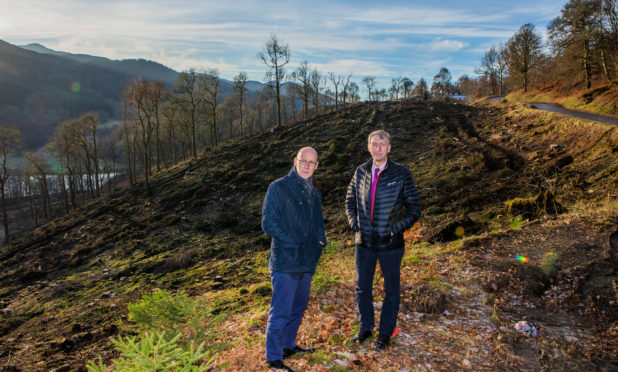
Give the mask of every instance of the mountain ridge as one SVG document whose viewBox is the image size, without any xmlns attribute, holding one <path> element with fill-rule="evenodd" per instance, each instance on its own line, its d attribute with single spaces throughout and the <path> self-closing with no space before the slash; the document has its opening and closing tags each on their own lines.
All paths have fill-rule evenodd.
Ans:
<svg viewBox="0 0 618 372">
<path fill-rule="evenodd" d="M 116 60 L 83 54 L 74 54 L 50 49 L 38 43 L 18 46 L 0 40 L 0 123 L 17 125 L 20 129 L 24 146 L 28 150 L 39 148 L 47 143 L 56 127 L 65 120 L 75 118 L 89 111 L 98 112 L 102 122 L 122 120 L 122 109 L 120 101 L 124 89 L 129 82 L 137 78 L 143 78 L 150 81 L 159 80 L 163 82 L 171 89 L 174 85 L 179 73 L 160 63 L 143 59 L 130 59 Z M 220 77 L 220 96 L 222 100 L 233 94 L 233 82 Z M 267 84 L 255 81 L 248 81 L 249 99 L 254 99 L 257 93 L 262 91 Z"/>
</svg>

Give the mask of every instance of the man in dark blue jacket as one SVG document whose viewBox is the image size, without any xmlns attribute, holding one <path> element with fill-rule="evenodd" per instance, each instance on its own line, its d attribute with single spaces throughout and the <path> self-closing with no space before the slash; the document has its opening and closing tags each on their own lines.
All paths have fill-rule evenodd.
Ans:
<svg viewBox="0 0 618 372">
<path fill-rule="evenodd" d="M 356 290 L 357 312 L 360 325 L 359 333 L 350 341 L 362 343 L 372 336 L 374 325 L 374 314 L 372 289 L 376 264 L 379 260 L 384 280 L 385 294 L 380 318 L 379 333 L 376 343 L 377 349 L 384 349 L 388 346 L 396 324 L 400 299 L 400 266 L 405 248 L 403 235 L 405 230 L 411 227 L 420 217 L 421 203 L 413 178 L 409 169 L 388 159 L 391 148 L 390 135 L 382 129 L 371 133 L 368 137 L 368 149 L 372 156 L 371 160 L 357 168 L 347 190 L 346 203 L 346 212 L 349 224 L 356 235 L 355 261 L 356 265 Z"/>
<path fill-rule="evenodd" d="M 288 175 L 270 184 L 263 205 L 262 228 L 272 239 L 268 263 L 273 291 L 266 332 L 266 357 L 269 367 L 279 369 L 290 370 L 282 360 L 296 353 L 313 353 L 314 349 L 299 347 L 295 341 L 309 297 L 311 280 L 326 241 L 320 192 L 313 181 L 313 174 L 318 165 L 317 153 L 312 147 L 305 147 L 300 150 L 294 160 L 294 165 Z"/>
</svg>

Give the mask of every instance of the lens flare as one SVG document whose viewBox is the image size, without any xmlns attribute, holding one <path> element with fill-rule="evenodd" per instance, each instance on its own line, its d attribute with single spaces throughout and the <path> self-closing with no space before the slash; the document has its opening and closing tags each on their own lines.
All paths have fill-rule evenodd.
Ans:
<svg viewBox="0 0 618 372">
<path fill-rule="evenodd" d="M 456 236 L 461 237 L 465 234 L 465 230 L 464 227 L 460 226 L 458 226 L 455 230 L 455 234 Z"/>
<path fill-rule="evenodd" d="M 79 93 L 81 89 L 81 84 L 78 82 L 73 82 L 70 87 L 70 90 L 75 93 Z"/>
<path fill-rule="evenodd" d="M 528 258 L 524 256 L 523 256 L 518 255 L 514 256 L 516 260 L 517 260 L 521 262 L 525 263 L 529 262 L 529 258 Z"/>
<path fill-rule="evenodd" d="M 64 166 L 44 149 L 40 148 L 35 152 L 43 159 L 47 162 L 51 169 L 52 173 L 59 174 L 64 174 L 65 170 Z"/>
<path fill-rule="evenodd" d="M 553 272 L 555 268 L 555 264 L 558 258 L 557 254 L 554 252 L 546 252 L 541 259 L 540 266 L 545 275 L 548 276 Z"/>
</svg>

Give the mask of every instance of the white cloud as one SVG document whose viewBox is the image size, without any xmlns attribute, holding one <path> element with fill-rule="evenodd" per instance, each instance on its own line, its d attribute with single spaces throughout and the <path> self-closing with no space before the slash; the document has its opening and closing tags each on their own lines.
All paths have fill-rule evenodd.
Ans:
<svg viewBox="0 0 618 372">
<path fill-rule="evenodd" d="M 440 40 L 432 42 L 427 46 L 430 51 L 457 51 L 462 49 L 468 46 L 468 43 L 456 40 Z"/>
<path fill-rule="evenodd" d="M 327 63 L 311 63 L 310 68 L 316 68 L 321 71 L 326 75 L 330 72 L 332 72 L 338 75 L 346 76 L 350 74 L 356 77 L 363 76 L 389 76 L 393 74 L 393 72 L 385 67 L 384 64 L 378 61 L 350 59 L 343 59 L 339 60 L 330 61 Z"/>
<path fill-rule="evenodd" d="M 559 15 L 561 5 L 554 0 L 522 0 L 513 3 L 479 0 L 470 0 L 465 3 L 455 0 L 437 0 L 426 5 L 416 1 L 408 1 L 405 6 L 387 1 L 349 0 L 333 1 L 322 0 L 282 2 L 258 0 L 236 0 L 232 2 L 209 0 L 150 0 L 146 2 L 134 0 L 30 0 L 24 1 L 0 0 L 0 37 L 9 42 L 21 44 L 39 42 L 50 48 L 75 53 L 86 53 L 115 59 L 140 57 L 155 60 L 177 70 L 206 67 L 219 69 L 222 77 L 230 78 L 241 70 L 254 72 L 260 79 L 265 67 L 255 58 L 273 32 L 290 46 L 294 64 L 304 59 L 325 70 L 345 74 L 349 72 L 360 75 L 405 75 L 403 71 L 425 71 L 425 65 L 448 59 L 462 61 L 461 53 L 482 53 L 484 48 L 507 40 L 523 23 L 534 23 L 541 34 L 549 20 Z M 439 70 L 439 63 L 432 70 Z"/>
</svg>

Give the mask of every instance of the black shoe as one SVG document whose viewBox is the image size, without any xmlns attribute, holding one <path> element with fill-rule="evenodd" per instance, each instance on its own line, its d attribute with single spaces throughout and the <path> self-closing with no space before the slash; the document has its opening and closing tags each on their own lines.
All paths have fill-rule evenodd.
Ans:
<svg viewBox="0 0 618 372">
<path fill-rule="evenodd" d="M 278 369 L 280 369 L 285 371 L 294 372 L 291 368 L 285 365 L 282 360 L 276 360 L 274 361 L 267 361 L 267 364 L 269 368 Z"/>
<path fill-rule="evenodd" d="M 297 353 L 303 353 L 310 354 L 308 353 L 313 353 L 317 350 L 314 348 L 302 348 L 297 345 L 292 349 L 288 349 L 284 348 L 283 351 L 283 359 L 286 359 Z"/>
<path fill-rule="evenodd" d="M 360 345 L 362 343 L 372 336 L 372 332 L 370 331 L 360 329 L 357 335 L 350 339 L 350 342 L 356 343 L 357 341 Z"/>
<path fill-rule="evenodd" d="M 378 338 L 375 343 L 376 348 L 379 350 L 383 350 L 387 348 L 389 346 L 390 342 L 390 336 L 385 334 L 379 334 Z"/>
</svg>

